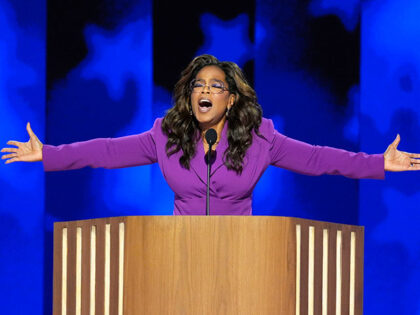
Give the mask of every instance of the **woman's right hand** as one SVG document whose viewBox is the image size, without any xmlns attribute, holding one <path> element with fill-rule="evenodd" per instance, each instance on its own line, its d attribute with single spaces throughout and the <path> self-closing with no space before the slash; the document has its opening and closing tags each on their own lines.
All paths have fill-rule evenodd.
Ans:
<svg viewBox="0 0 420 315">
<path fill-rule="evenodd" d="M 29 121 L 26 127 L 30 138 L 27 142 L 9 141 L 6 143 L 9 145 L 15 146 L 18 148 L 10 147 L 2 148 L 1 152 L 7 152 L 11 154 L 2 155 L 2 159 L 7 159 L 5 163 L 6 164 L 12 163 L 17 161 L 30 162 L 42 161 L 42 151 L 43 145 L 38 138 L 31 129 Z"/>
</svg>

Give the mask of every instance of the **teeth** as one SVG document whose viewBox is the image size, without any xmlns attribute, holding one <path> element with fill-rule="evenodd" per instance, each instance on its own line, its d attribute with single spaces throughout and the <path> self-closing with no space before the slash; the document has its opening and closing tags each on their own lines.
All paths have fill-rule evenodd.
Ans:
<svg viewBox="0 0 420 315">
<path fill-rule="evenodd" d="M 199 101 L 199 105 L 202 106 L 211 107 L 212 105 L 211 101 L 207 99 L 202 99 Z"/>
</svg>

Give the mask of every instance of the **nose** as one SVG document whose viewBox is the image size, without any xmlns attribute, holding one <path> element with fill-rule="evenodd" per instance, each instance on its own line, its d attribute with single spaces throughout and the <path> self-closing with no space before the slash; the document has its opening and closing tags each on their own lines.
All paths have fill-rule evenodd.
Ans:
<svg viewBox="0 0 420 315">
<path fill-rule="evenodd" d="M 206 93 L 209 94 L 210 92 L 210 86 L 208 85 L 204 85 L 202 91 L 202 93 Z M 207 92 L 205 92 L 205 90 L 207 87 Z"/>
</svg>

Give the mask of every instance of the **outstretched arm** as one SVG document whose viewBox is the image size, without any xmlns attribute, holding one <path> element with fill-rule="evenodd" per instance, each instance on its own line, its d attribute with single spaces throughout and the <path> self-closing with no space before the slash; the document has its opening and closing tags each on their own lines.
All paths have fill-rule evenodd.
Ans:
<svg viewBox="0 0 420 315">
<path fill-rule="evenodd" d="M 2 152 L 8 152 L 9 154 L 3 155 L 1 159 L 8 159 L 6 163 L 21 161 L 43 161 L 44 171 L 54 171 L 78 169 L 89 166 L 95 168 L 117 168 L 151 164 L 157 162 L 156 148 L 153 137 L 153 129 L 141 134 L 117 138 L 101 138 L 80 142 L 55 146 L 42 144 L 33 132 L 28 123 L 27 128 L 30 138 L 28 142 L 24 143 L 16 141 L 9 141 L 8 144 L 16 146 L 17 148 L 10 147 L 1 149 Z M 157 128 L 156 121 L 154 128 Z"/>
<path fill-rule="evenodd" d="M 357 153 L 325 146 L 319 146 L 313 145 L 289 138 L 275 131 L 270 151 L 270 164 L 296 172 L 308 175 L 320 175 L 325 174 L 345 176 L 351 178 L 360 178 L 383 179 L 385 175 L 384 162 L 384 154 L 375 154 L 371 155 L 361 152 Z"/>
<path fill-rule="evenodd" d="M 341 175 L 352 178 L 372 178 L 377 179 L 384 178 L 384 171 L 390 171 L 397 172 L 401 171 L 420 170 L 420 154 L 404 152 L 397 149 L 400 139 L 398 134 L 396 138 L 388 147 L 384 154 L 376 154 L 370 155 L 362 152 L 356 153 L 329 147 L 315 146 L 289 138 L 275 131 L 271 151 L 271 164 L 297 172 L 309 175 L 317 175 L 326 174 Z"/>
<path fill-rule="evenodd" d="M 80 169 L 85 167 L 100 168 L 106 168 L 110 169 L 137 166 L 151 164 L 157 162 L 156 147 L 150 131 L 140 134 L 127 136 L 116 138 L 100 138 L 56 146 L 44 145 L 43 150 L 43 163 L 45 171 L 54 171 Z"/>
</svg>

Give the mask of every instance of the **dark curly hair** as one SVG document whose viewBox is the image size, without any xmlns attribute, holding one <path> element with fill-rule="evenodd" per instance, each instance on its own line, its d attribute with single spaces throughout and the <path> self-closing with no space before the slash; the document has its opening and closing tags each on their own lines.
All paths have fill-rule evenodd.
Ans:
<svg viewBox="0 0 420 315">
<path fill-rule="evenodd" d="M 168 136 L 168 140 L 166 144 L 166 152 L 168 156 L 182 150 L 183 154 L 180 158 L 180 163 L 184 168 L 189 169 L 190 165 L 190 161 L 196 153 L 196 145 L 200 135 L 198 122 L 191 113 L 191 92 L 190 83 L 196 76 L 201 69 L 207 66 L 216 66 L 223 70 L 229 87 L 229 93 L 235 94 L 235 104 L 229 109 L 228 124 L 228 148 L 223 155 L 224 163 L 228 169 L 233 170 L 240 175 L 243 168 L 242 164 L 246 152 L 252 143 L 252 131 L 261 136 L 258 130 L 262 119 L 262 108 L 257 102 L 256 94 L 253 88 L 248 84 L 246 79 L 240 68 L 235 63 L 226 61 L 222 62 L 215 57 L 210 55 L 202 55 L 193 59 L 188 66 L 181 74 L 180 80 L 176 83 L 173 95 L 174 103 L 173 107 L 168 110 L 163 120 L 162 127 L 163 132 Z"/>
</svg>

